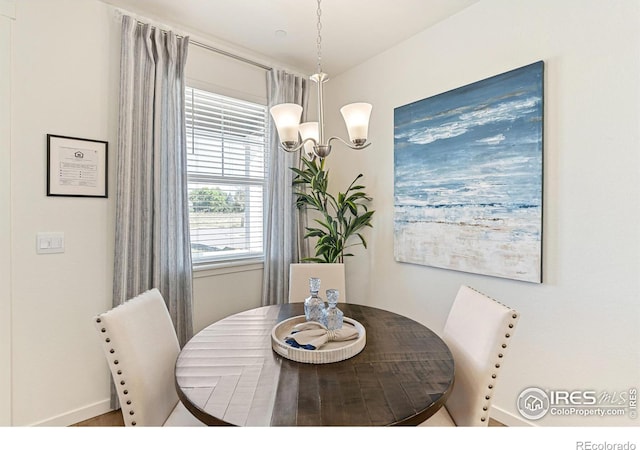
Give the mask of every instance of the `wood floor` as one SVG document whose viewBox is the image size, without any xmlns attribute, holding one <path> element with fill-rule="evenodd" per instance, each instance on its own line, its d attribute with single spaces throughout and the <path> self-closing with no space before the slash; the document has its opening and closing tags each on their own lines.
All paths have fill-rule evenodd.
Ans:
<svg viewBox="0 0 640 450">
<path fill-rule="evenodd" d="M 124 426 L 124 423 L 122 415 L 121 410 L 116 410 L 76 424 L 71 426 L 86 427 L 104 427 L 117 426 L 121 427 Z"/>
<path fill-rule="evenodd" d="M 82 422 L 76 424 L 71 426 L 86 427 L 97 427 L 124 426 L 122 415 L 120 410 L 116 410 Z M 499 426 L 506 426 L 501 423 L 493 419 L 490 419 L 489 426 Z"/>
</svg>

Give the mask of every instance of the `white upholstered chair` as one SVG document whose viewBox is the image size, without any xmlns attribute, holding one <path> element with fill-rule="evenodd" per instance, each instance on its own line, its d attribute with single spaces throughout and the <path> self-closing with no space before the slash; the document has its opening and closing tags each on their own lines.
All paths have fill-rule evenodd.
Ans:
<svg viewBox="0 0 640 450">
<path fill-rule="evenodd" d="M 290 265 L 289 286 L 289 303 L 296 302 L 301 302 L 309 296 L 309 278 L 313 277 L 320 278 L 321 282 L 320 292 L 322 297 L 326 299 L 325 291 L 328 289 L 339 289 L 339 302 L 343 303 L 347 301 L 344 264 L 340 263 L 295 263 Z"/>
<path fill-rule="evenodd" d="M 453 355 L 455 367 L 455 380 L 452 392 L 445 404 L 435 415 L 423 422 L 420 426 L 488 426 L 489 419 L 494 392 L 498 376 L 520 315 L 514 310 L 483 294 L 467 286 L 462 286 L 458 292 L 446 321 L 442 337 L 449 347 Z"/>
<path fill-rule="evenodd" d="M 112 309 L 94 318 L 94 323 L 102 342 L 103 347 L 120 402 L 125 426 L 205 426 L 195 418 L 178 399 L 175 386 L 174 367 L 180 348 L 173 325 L 162 295 L 156 288 L 143 293 Z"/>
</svg>

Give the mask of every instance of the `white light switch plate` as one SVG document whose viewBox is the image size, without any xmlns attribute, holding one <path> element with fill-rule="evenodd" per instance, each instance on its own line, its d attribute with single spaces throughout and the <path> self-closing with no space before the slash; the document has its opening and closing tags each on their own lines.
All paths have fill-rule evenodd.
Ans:
<svg viewBox="0 0 640 450">
<path fill-rule="evenodd" d="M 43 232 L 41 233 L 37 233 L 37 254 L 60 253 L 64 253 L 64 232 Z"/>
</svg>

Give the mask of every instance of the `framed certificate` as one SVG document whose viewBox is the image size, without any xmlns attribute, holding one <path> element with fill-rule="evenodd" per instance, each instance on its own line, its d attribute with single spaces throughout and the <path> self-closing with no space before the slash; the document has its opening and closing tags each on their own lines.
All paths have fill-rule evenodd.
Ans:
<svg viewBox="0 0 640 450">
<path fill-rule="evenodd" d="M 108 142 L 95 140 L 47 134 L 47 196 L 96 197 L 108 198 L 107 182 Z"/>
</svg>

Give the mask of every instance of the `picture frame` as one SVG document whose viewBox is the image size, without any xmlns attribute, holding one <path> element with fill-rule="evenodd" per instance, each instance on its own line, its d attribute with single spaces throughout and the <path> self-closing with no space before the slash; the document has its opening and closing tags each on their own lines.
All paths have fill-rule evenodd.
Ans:
<svg viewBox="0 0 640 450">
<path fill-rule="evenodd" d="M 544 61 L 522 67 L 399 107 L 394 109 L 394 254 L 396 261 L 542 284 L 542 264 Z"/>
<path fill-rule="evenodd" d="M 106 141 L 66 136 L 47 134 L 47 196 L 82 197 L 89 197 L 108 198 L 108 142 Z"/>
</svg>

